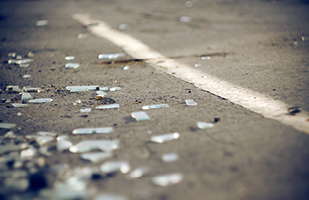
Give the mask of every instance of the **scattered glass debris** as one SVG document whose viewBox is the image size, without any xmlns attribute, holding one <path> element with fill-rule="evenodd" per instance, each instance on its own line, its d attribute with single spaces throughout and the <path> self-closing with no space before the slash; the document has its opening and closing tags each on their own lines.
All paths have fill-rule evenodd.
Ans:
<svg viewBox="0 0 309 200">
<path fill-rule="evenodd" d="M 25 59 L 21 60 L 8 60 L 8 63 L 11 64 L 19 64 L 17 65 L 23 64 L 27 64 L 33 61 L 33 59 Z"/>
<path fill-rule="evenodd" d="M 201 64 L 195 64 L 195 67 L 201 67 Z"/>
<path fill-rule="evenodd" d="M 178 155 L 175 153 L 169 153 L 167 154 L 163 154 L 162 157 L 161 157 L 164 162 L 174 162 L 178 160 Z"/>
<path fill-rule="evenodd" d="M 101 194 L 97 195 L 94 199 L 95 200 L 129 200 L 124 196 L 113 194 Z"/>
<path fill-rule="evenodd" d="M 95 109 L 115 109 L 119 108 L 119 104 L 110 104 L 108 105 L 101 105 L 96 107 Z"/>
<path fill-rule="evenodd" d="M 180 136 L 179 133 L 175 132 L 177 133 L 173 133 L 161 135 L 153 136 L 151 137 L 151 141 L 158 143 L 161 143 L 177 139 Z"/>
<path fill-rule="evenodd" d="M 66 55 L 65 60 L 71 60 L 75 59 L 75 56 L 67 56 Z"/>
<path fill-rule="evenodd" d="M 138 168 L 137 168 L 134 170 L 129 174 L 128 175 L 127 177 L 130 179 L 132 179 L 139 178 L 143 176 L 149 172 L 149 168 L 147 167 L 140 167 Z"/>
<path fill-rule="evenodd" d="M 11 131 L 7 132 L 4 136 L 4 138 L 16 138 L 16 137 L 13 131 Z"/>
<path fill-rule="evenodd" d="M 99 91 L 96 92 L 96 94 L 104 96 L 108 94 L 104 92 L 99 90 Z"/>
<path fill-rule="evenodd" d="M 210 60 L 212 58 L 209 56 L 204 56 L 200 58 L 203 60 Z"/>
<path fill-rule="evenodd" d="M 31 146 L 27 149 L 26 150 L 22 150 L 20 153 L 20 157 L 23 158 L 31 158 L 35 156 L 37 152 L 35 148 Z"/>
<path fill-rule="evenodd" d="M 124 174 L 128 173 L 130 170 L 130 166 L 128 162 L 126 161 L 109 161 L 100 166 L 100 170 L 104 173 L 108 174 L 117 172 L 118 171 L 119 171 Z"/>
<path fill-rule="evenodd" d="M 85 153 L 81 155 L 81 158 L 87 160 L 92 161 L 90 162 L 96 163 L 108 158 L 109 158 L 113 155 L 109 152 L 96 152 L 92 153 Z"/>
<path fill-rule="evenodd" d="M 89 34 L 78 34 L 77 38 L 78 37 L 80 39 L 84 39 L 89 37 Z"/>
<path fill-rule="evenodd" d="M 101 59 L 116 59 L 120 57 L 124 57 L 125 55 L 125 53 L 117 53 L 113 54 L 102 54 L 98 55 L 98 58 Z"/>
<path fill-rule="evenodd" d="M 195 103 L 193 99 L 186 99 L 185 101 L 188 106 L 196 106 L 197 105 L 196 101 Z"/>
<path fill-rule="evenodd" d="M 6 123 L 0 123 L 0 128 L 3 128 L 8 129 L 12 128 L 16 126 L 16 124 Z"/>
<path fill-rule="evenodd" d="M 8 53 L 8 57 L 15 57 L 16 55 L 16 53 L 14 52 L 10 52 L 12 53 Z"/>
<path fill-rule="evenodd" d="M 121 30 L 127 29 L 128 25 L 126 24 L 121 24 L 117 27 Z"/>
<path fill-rule="evenodd" d="M 127 65 L 122 69 L 125 70 L 129 70 L 131 68 Z"/>
<path fill-rule="evenodd" d="M 99 128 L 81 128 L 73 130 L 73 132 L 71 133 L 76 134 L 89 134 L 98 133 L 96 134 L 105 133 L 110 133 L 114 130 L 113 129 L 112 127 L 103 127 Z"/>
<path fill-rule="evenodd" d="M 57 133 L 43 131 L 39 131 L 38 130 L 37 135 L 44 136 L 49 136 L 53 137 L 57 136 Z"/>
<path fill-rule="evenodd" d="M 29 67 L 29 64 L 20 64 L 19 67 L 23 67 L 24 68 Z"/>
<path fill-rule="evenodd" d="M 24 144 L 16 145 L 8 144 L 4 145 L 0 145 L 0 155 L 8 152 L 17 151 L 28 148 L 29 145 L 25 143 Z"/>
<path fill-rule="evenodd" d="M 137 120 L 135 121 L 139 121 L 150 120 L 150 118 L 145 112 L 141 111 L 139 112 L 133 112 L 132 111 L 131 116 Z"/>
<path fill-rule="evenodd" d="M 30 94 L 28 93 L 24 93 L 23 91 L 21 98 L 21 100 L 30 100 L 32 98 Z"/>
<path fill-rule="evenodd" d="M 65 88 L 71 92 L 78 92 L 83 91 L 94 90 L 98 90 L 99 88 L 99 86 L 97 85 L 92 85 L 88 86 L 68 86 Z"/>
<path fill-rule="evenodd" d="M 21 60 L 22 58 L 22 56 L 20 55 L 18 55 L 17 54 L 16 59 Z"/>
<path fill-rule="evenodd" d="M 17 116 L 21 116 L 22 114 L 23 113 L 19 112 L 18 111 Z"/>
<path fill-rule="evenodd" d="M 43 98 L 39 99 L 35 99 L 29 100 L 29 103 L 48 103 L 52 101 L 52 99 L 50 98 Z"/>
<path fill-rule="evenodd" d="M 25 138 L 29 140 L 34 140 L 38 137 L 40 136 L 34 135 L 26 135 Z"/>
<path fill-rule="evenodd" d="M 63 140 L 67 140 L 69 138 L 68 135 L 61 135 L 57 137 L 57 141 Z"/>
<path fill-rule="evenodd" d="M 40 146 L 39 152 L 43 155 L 48 157 L 52 155 L 49 151 L 48 153 L 48 147 L 46 146 L 42 146 L 41 148 Z"/>
<path fill-rule="evenodd" d="M 110 91 L 117 91 L 121 90 L 121 87 L 114 87 L 110 88 Z"/>
<path fill-rule="evenodd" d="M 20 89 L 19 86 L 9 85 L 7 86 L 6 87 L 6 91 L 9 92 L 14 92 L 19 93 L 24 91 Z"/>
<path fill-rule="evenodd" d="M 79 153 L 88 152 L 94 150 L 100 150 L 108 152 L 119 148 L 119 140 L 86 140 L 70 147 L 70 152 L 75 153 Z"/>
<path fill-rule="evenodd" d="M 23 87 L 23 91 L 28 92 L 40 92 L 40 88 L 27 87 Z"/>
<path fill-rule="evenodd" d="M 214 125 L 213 123 L 201 122 L 197 122 L 197 126 L 201 129 L 211 128 L 215 126 Z"/>
<path fill-rule="evenodd" d="M 18 103 L 12 103 L 13 107 L 24 107 L 28 106 L 28 104 Z"/>
<path fill-rule="evenodd" d="M 48 24 L 48 20 L 40 20 L 36 22 L 36 26 L 46 26 Z"/>
<path fill-rule="evenodd" d="M 187 16 L 183 16 L 179 18 L 179 21 L 184 23 L 188 23 L 191 22 L 191 17 Z"/>
<path fill-rule="evenodd" d="M 91 108 L 86 108 L 84 109 L 80 109 L 80 112 L 83 113 L 87 112 L 91 112 Z"/>
<path fill-rule="evenodd" d="M 78 63 L 67 63 L 65 66 L 65 68 L 70 69 L 76 69 L 81 65 Z"/>
<path fill-rule="evenodd" d="M 73 145 L 72 142 L 68 141 L 64 139 L 62 139 L 58 140 L 58 138 L 57 138 L 58 142 L 57 140 L 57 148 L 58 151 L 62 151 L 67 150 Z"/>
<path fill-rule="evenodd" d="M 191 1 L 186 1 L 185 4 L 186 7 L 191 8 L 193 5 Z"/>
<path fill-rule="evenodd" d="M 36 138 L 36 142 L 41 146 L 42 146 L 47 143 L 53 140 L 54 138 L 50 136 L 41 136 Z"/>
<path fill-rule="evenodd" d="M 156 185 L 161 186 L 167 186 L 179 183 L 183 179 L 183 175 L 178 173 L 174 173 L 176 174 L 170 174 L 158 176 L 152 178 L 152 182 Z"/>
<path fill-rule="evenodd" d="M 108 91 L 110 89 L 107 87 L 100 87 L 99 90 L 104 91 Z"/>
<path fill-rule="evenodd" d="M 145 110 L 153 109 L 160 108 L 165 108 L 170 106 L 167 104 L 157 104 L 155 105 L 151 105 L 143 106 L 142 109 Z"/>
</svg>

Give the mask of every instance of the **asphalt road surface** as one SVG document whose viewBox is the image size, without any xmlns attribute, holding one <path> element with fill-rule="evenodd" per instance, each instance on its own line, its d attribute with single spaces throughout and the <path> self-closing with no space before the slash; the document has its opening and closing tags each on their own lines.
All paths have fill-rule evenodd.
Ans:
<svg viewBox="0 0 309 200">
<path fill-rule="evenodd" d="M 79 0 L 55 1 L 19 0 L 14 1 L 0 0 L 0 99 L 0 122 L 16 124 L 11 129 L 0 128 L 0 199 L 102 199 L 117 200 L 116 196 L 104 198 L 102 194 L 119 195 L 118 199 L 155 200 L 232 200 L 247 199 L 284 200 L 309 198 L 309 172 L 308 168 L 309 150 L 309 114 L 309 72 L 309 5 L 307 1 L 279 0 L 275 1 L 259 0 L 250 1 L 240 0 L 144 1 L 134 0 Z M 95 163 L 81 158 L 81 154 L 57 150 L 58 136 L 52 136 L 52 140 L 41 145 L 37 135 L 39 131 L 52 132 L 75 144 L 85 140 L 119 140 L 119 148 L 111 152 L 111 157 Z M 32 99 L 51 98 L 52 103 L 34 104 L 21 100 L 21 94 L 5 89 L 9 85 L 15 85 L 21 88 L 30 86 L 39 88 L 41 92 L 29 92 Z M 122 87 L 117 91 L 107 91 L 103 99 L 96 99 L 96 91 L 69 92 L 66 86 L 97 85 L 101 87 Z M 109 161 L 127 161 L 131 166 L 128 175 L 118 171 L 112 174 L 105 173 L 98 167 Z M 132 112 L 142 111 L 142 105 L 169 104 L 167 108 L 145 110 L 150 120 L 138 121 L 131 117 Z M 71 133 L 75 128 L 113 127 L 113 132 L 106 134 L 97 133 L 76 135 Z M 157 185 L 154 181 L 155 176 L 177 173 L 181 178 L 166 186 Z M 153 136 L 178 132 L 180 138 L 160 144 L 150 141 Z M 8 56 L 12 51 L 24 59 L 33 59 L 26 68 L 9 62 L 13 58 Z M 139 178 L 128 178 L 130 172 L 139 167 L 147 167 L 149 171 Z M 98 54 L 126 53 L 124 57 L 114 59 L 98 59 Z M 160 158 L 167 153 L 177 153 L 178 161 L 165 162 Z M 120 104 L 118 109 L 97 110 L 98 105 Z M 213 124 L 212 128 L 200 129 L 196 122 L 205 122 Z M 77 69 L 64 68 L 67 62 L 80 63 Z M 49 20 L 45 26 L 35 26 L 38 20 Z M 28 107 L 16 108 L 12 103 L 27 103 Z M 197 106 L 187 106 L 186 99 L 193 99 Z M 274 110 L 278 102 L 285 105 L 283 110 Z M 85 108 L 92 108 L 91 112 L 85 113 L 79 111 Z M 42 147 L 46 147 L 50 155 L 42 154 Z M 252 95 L 264 96 L 255 102 Z M 75 56 L 74 60 L 65 60 L 65 56 Z M 129 70 L 122 69 L 128 64 Z M 102 29 L 107 26 L 107 33 Z M 294 108 L 289 110 L 285 106 Z"/>
</svg>

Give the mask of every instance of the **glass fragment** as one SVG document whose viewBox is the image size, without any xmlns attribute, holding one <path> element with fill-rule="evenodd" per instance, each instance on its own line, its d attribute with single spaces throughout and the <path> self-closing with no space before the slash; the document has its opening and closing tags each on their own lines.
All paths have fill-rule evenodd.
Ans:
<svg viewBox="0 0 309 200">
<path fill-rule="evenodd" d="M 136 121 L 150 120 L 150 118 L 145 112 L 141 111 L 139 112 L 133 112 L 132 111 L 131 116 L 136 119 Z"/>
<path fill-rule="evenodd" d="M 196 101 L 195 103 L 193 99 L 186 99 L 185 101 L 188 106 L 196 106 L 197 105 Z"/>
<path fill-rule="evenodd" d="M 50 98 L 42 98 L 38 99 L 34 99 L 27 101 L 30 103 L 48 103 L 52 101 L 52 99 Z"/>
<path fill-rule="evenodd" d="M 151 137 L 151 141 L 158 143 L 161 143 L 177 139 L 180 136 L 179 133 L 175 132 L 177 133 L 173 133 L 161 135 L 153 136 Z"/>
<path fill-rule="evenodd" d="M 101 59 L 116 59 L 120 57 L 124 57 L 125 55 L 125 53 L 117 53 L 113 54 L 102 54 L 98 55 L 98 58 Z"/>
<path fill-rule="evenodd" d="M 53 140 L 54 138 L 51 136 L 40 136 L 36 138 L 36 142 L 41 146 Z"/>
<path fill-rule="evenodd" d="M 16 138 L 16 136 L 13 131 L 11 131 L 7 132 L 4 136 L 4 138 Z"/>
<path fill-rule="evenodd" d="M 33 59 L 27 59 L 17 60 L 11 59 L 13 60 L 8 60 L 8 63 L 11 64 L 19 64 L 17 65 L 23 64 L 27 64 L 33 61 Z"/>
<path fill-rule="evenodd" d="M 114 87 L 110 88 L 110 91 L 117 91 L 121 90 L 121 87 Z"/>
<path fill-rule="evenodd" d="M 189 8 L 193 6 L 192 2 L 190 1 L 186 1 L 185 4 L 186 7 Z"/>
<path fill-rule="evenodd" d="M 16 126 L 16 124 L 6 123 L 0 123 L 0 128 L 3 128 L 8 129 L 12 128 Z"/>
<path fill-rule="evenodd" d="M 22 150 L 20 153 L 20 157 L 23 158 L 31 158 L 35 156 L 37 152 L 37 151 L 34 147 L 30 146 L 30 148 L 25 150 Z"/>
<path fill-rule="evenodd" d="M 29 67 L 29 64 L 21 64 L 18 66 L 24 68 Z"/>
<path fill-rule="evenodd" d="M 83 91 L 94 90 L 98 90 L 99 88 L 99 86 L 97 85 L 92 85 L 88 86 L 68 86 L 65 88 L 71 92 L 78 91 Z"/>
<path fill-rule="evenodd" d="M 142 107 L 143 110 L 146 110 L 160 108 L 165 108 L 170 106 L 167 104 L 157 104 L 155 105 L 147 105 Z"/>
<path fill-rule="evenodd" d="M 188 23 L 191 22 L 191 17 L 187 16 L 183 16 L 179 18 L 179 21 L 184 23 Z"/>
<path fill-rule="evenodd" d="M 115 109 L 119 108 L 119 104 L 110 104 L 108 105 L 101 105 L 96 107 L 95 109 Z"/>
<path fill-rule="evenodd" d="M 170 174 L 158 176 L 152 178 L 153 185 L 154 184 L 160 186 L 167 186 L 179 183 L 183 179 L 183 175 L 178 173 L 174 173 L 176 174 Z"/>
<path fill-rule="evenodd" d="M 86 140 L 70 147 L 70 152 L 75 153 L 79 153 L 88 152 L 94 150 L 101 150 L 106 152 L 114 150 L 119 148 L 119 140 Z"/>
<path fill-rule="evenodd" d="M 78 37 L 80 39 L 84 39 L 89 37 L 89 34 L 78 34 L 77 38 Z"/>
<path fill-rule="evenodd" d="M 99 91 L 96 92 L 96 94 L 103 96 L 107 95 L 108 94 L 104 92 L 99 90 Z"/>
<path fill-rule="evenodd" d="M 41 131 L 39 131 L 35 134 L 42 136 L 50 136 L 54 137 L 57 136 L 57 133 L 49 132 Z"/>
<path fill-rule="evenodd" d="M 96 163 L 108 158 L 109 158 L 113 155 L 109 152 L 96 152 L 92 153 L 85 153 L 81 155 L 81 158 L 87 160 L 92 161 L 90 162 Z"/>
<path fill-rule="evenodd" d="M 104 173 L 108 174 L 117 172 L 118 171 L 119 171 L 124 174 L 128 173 L 130 170 L 130 166 L 128 162 L 126 161 L 109 161 L 100 166 L 100 170 Z"/>
<path fill-rule="evenodd" d="M 80 109 L 80 112 L 83 113 L 87 112 L 91 112 L 91 108 L 86 108 L 84 109 Z"/>
<path fill-rule="evenodd" d="M 48 153 L 48 147 L 46 146 L 42 146 L 41 148 L 40 146 L 39 152 L 43 155 L 48 157 L 52 155 L 49 151 Z"/>
<path fill-rule="evenodd" d="M 122 69 L 125 70 L 129 70 L 131 68 L 127 65 Z"/>
<path fill-rule="evenodd" d="M 100 194 L 95 197 L 94 200 L 129 200 L 124 196 L 123 196 L 116 194 L 108 194 L 104 193 L 106 194 Z"/>
<path fill-rule="evenodd" d="M 12 103 L 13 107 L 24 107 L 28 106 L 28 104 L 18 103 Z"/>
<path fill-rule="evenodd" d="M 20 89 L 19 86 L 9 85 L 7 86 L 6 87 L 6 91 L 9 92 L 18 92 L 19 93 L 24 91 Z"/>
<path fill-rule="evenodd" d="M 30 100 L 32 98 L 30 94 L 28 93 L 24 93 L 23 91 L 21 98 L 21 100 Z"/>
<path fill-rule="evenodd" d="M 132 179 L 139 178 L 143 176 L 149 172 L 149 168 L 147 167 L 140 167 L 138 168 L 137 168 L 134 170 L 129 174 L 128 175 L 127 177 L 130 179 Z"/>
<path fill-rule="evenodd" d="M 162 157 L 161 157 L 164 162 L 174 162 L 178 160 L 178 155 L 175 153 L 169 153 L 167 154 L 163 154 Z"/>
<path fill-rule="evenodd" d="M 36 22 L 36 26 L 46 26 L 48 24 L 48 20 L 40 20 Z"/>
<path fill-rule="evenodd" d="M 107 87 L 100 87 L 99 90 L 104 91 L 108 91 L 110 89 Z"/>
<path fill-rule="evenodd" d="M 19 112 L 18 111 L 17 116 L 21 116 L 22 114 L 23 113 Z"/>
<path fill-rule="evenodd" d="M 8 53 L 8 57 L 15 57 L 16 55 L 16 53 L 14 52 L 10 52 L 12 53 Z"/>
<path fill-rule="evenodd" d="M 200 58 L 203 60 L 210 60 L 212 58 L 209 56 L 204 56 Z"/>
<path fill-rule="evenodd" d="M 57 140 L 57 149 L 58 151 L 62 151 L 67 150 L 73 145 L 72 142 L 65 140 L 64 139 L 58 140 L 58 139 L 57 137 L 58 142 Z"/>
<path fill-rule="evenodd" d="M 23 91 L 28 92 L 40 92 L 40 88 L 24 87 L 23 86 Z"/>
<path fill-rule="evenodd" d="M 201 64 L 195 64 L 195 67 L 201 67 Z"/>
<path fill-rule="evenodd" d="M 73 132 L 71 133 L 76 134 L 88 134 L 99 133 L 97 134 L 104 133 L 109 133 L 113 131 L 113 128 L 111 127 L 102 127 L 98 128 L 81 128 L 73 130 Z"/>
<path fill-rule="evenodd" d="M 65 140 L 69 139 L 68 135 L 61 135 L 57 137 L 57 141 L 64 140 Z"/>
<path fill-rule="evenodd" d="M 121 24 L 117 27 L 121 30 L 123 30 L 127 28 L 129 26 L 126 24 Z"/>
<path fill-rule="evenodd" d="M 22 56 L 21 55 L 17 55 L 16 58 L 17 59 L 21 60 L 22 58 Z"/>
<path fill-rule="evenodd" d="M 213 123 L 201 122 L 197 122 L 197 124 L 198 128 L 203 129 L 210 128 L 214 127 L 214 124 Z"/>
<path fill-rule="evenodd" d="M 65 60 L 71 60 L 75 59 L 75 56 L 67 56 L 66 55 Z"/>
<path fill-rule="evenodd" d="M 66 69 L 76 69 L 81 65 L 78 63 L 67 63 L 65 66 Z"/>
</svg>

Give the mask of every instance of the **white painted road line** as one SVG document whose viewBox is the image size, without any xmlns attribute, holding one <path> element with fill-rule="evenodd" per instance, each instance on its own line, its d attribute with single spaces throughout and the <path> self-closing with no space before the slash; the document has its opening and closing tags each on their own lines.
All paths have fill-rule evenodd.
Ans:
<svg viewBox="0 0 309 200">
<path fill-rule="evenodd" d="M 87 24 L 97 23 L 97 26 L 88 26 L 88 30 L 93 34 L 97 36 L 105 39 L 113 43 L 124 50 L 129 55 L 134 58 L 143 59 L 151 59 L 146 62 L 152 66 L 160 70 L 164 69 L 167 73 L 190 83 L 192 83 L 199 88 L 229 100 L 243 107 L 260 114 L 265 117 L 277 120 L 284 124 L 289 125 L 300 131 L 309 134 L 309 117 L 308 113 L 302 112 L 294 116 L 288 114 L 287 112 L 289 105 L 281 101 L 270 98 L 265 95 L 227 82 L 202 72 L 197 69 L 167 58 L 131 36 L 111 28 L 109 25 L 102 21 L 91 19 L 87 14 L 74 14 L 73 18 L 83 25 L 89 25 Z M 158 64 L 157 64 L 159 60 L 162 61 Z"/>
</svg>

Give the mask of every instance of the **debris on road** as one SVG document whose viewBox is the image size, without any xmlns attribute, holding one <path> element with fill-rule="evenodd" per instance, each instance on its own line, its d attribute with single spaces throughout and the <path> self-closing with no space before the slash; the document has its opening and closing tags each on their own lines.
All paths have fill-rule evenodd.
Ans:
<svg viewBox="0 0 309 200">
<path fill-rule="evenodd" d="M 87 160 L 92 161 L 90 162 L 96 163 L 111 157 L 112 156 L 111 152 L 95 152 L 93 153 L 87 153 L 81 154 L 81 158 Z"/>
<path fill-rule="evenodd" d="M 113 129 L 112 127 L 103 127 L 99 128 L 81 128 L 73 130 L 73 132 L 71 133 L 76 134 L 91 134 L 95 133 L 99 134 L 104 133 L 110 133 L 114 130 Z"/>
<path fill-rule="evenodd" d="M 68 86 L 65 88 L 71 92 L 78 92 L 83 91 L 94 90 L 98 90 L 99 88 L 99 86 L 97 85 L 92 85 L 88 86 Z"/>
<path fill-rule="evenodd" d="M 203 129 L 210 128 L 214 127 L 214 124 L 213 123 L 201 122 L 197 122 L 197 124 L 198 128 Z"/>
<path fill-rule="evenodd" d="M 87 112 L 91 112 L 91 108 L 86 108 L 84 109 L 80 109 L 80 112 L 83 113 Z"/>
<path fill-rule="evenodd" d="M 52 99 L 50 98 L 41 98 L 39 99 L 34 99 L 27 101 L 30 103 L 36 103 L 34 104 L 39 103 L 48 103 L 52 101 Z"/>
<path fill-rule="evenodd" d="M 119 140 L 86 140 L 72 146 L 69 148 L 70 152 L 75 153 L 81 153 L 88 152 L 94 150 L 100 150 L 108 152 L 119 148 Z"/>
<path fill-rule="evenodd" d="M 40 20 L 36 22 L 36 26 L 45 26 L 50 22 L 47 20 Z"/>
<path fill-rule="evenodd" d="M 23 64 L 27 64 L 33 61 L 33 59 L 25 59 L 21 60 L 8 60 L 8 63 L 11 64 L 17 64 L 18 65 Z"/>
<path fill-rule="evenodd" d="M 180 134 L 176 132 L 176 133 L 165 134 L 163 135 L 152 136 L 151 139 L 152 142 L 161 143 L 173 140 L 178 139 L 180 135 L 178 135 Z"/>
<path fill-rule="evenodd" d="M 23 92 L 21 98 L 21 100 L 30 100 L 32 98 L 30 94 L 28 93 Z"/>
<path fill-rule="evenodd" d="M 178 155 L 175 153 L 170 153 L 166 154 L 163 154 L 161 158 L 163 160 L 161 161 L 168 162 L 174 162 L 178 160 Z"/>
<path fill-rule="evenodd" d="M 137 168 L 134 170 L 129 174 L 127 176 L 128 179 L 134 179 L 139 178 L 145 175 L 149 172 L 149 167 L 140 167 L 138 168 Z"/>
<path fill-rule="evenodd" d="M 197 67 L 201 67 L 201 64 L 196 64 L 193 66 Z"/>
<path fill-rule="evenodd" d="M 119 104 L 110 104 L 108 105 L 101 105 L 96 107 L 95 109 L 115 109 L 119 108 Z"/>
<path fill-rule="evenodd" d="M 89 34 L 78 34 L 77 38 L 78 37 L 80 39 L 84 39 L 89 37 Z"/>
<path fill-rule="evenodd" d="M 110 91 L 117 91 L 121 90 L 121 87 L 114 87 L 110 88 Z"/>
<path fill-rule="evenodd" d="M 174 173 L 176 174 L 170 174 L 158 176 L 152 178 L 153 185 L 154 184 L 160 186 L 165 186 L 163 187 L 171 185 L 176 184 L 182 181 L 183 177 L 183 175 L 179 173 Z"/>
<path fill-rule="evenodd" d="M 158 108 L 166 108 L 170 106 L 167 104 L 157 104 L 155 105 L 147 105 L 142 107 L 143 110 L 155 109 Z"/>
<path fill-rule="evenodd" d="M 197 105 L 196 101 L 195 103 L 193 99 L 186 99 L 185 101 L 188 106 L 196 106 Z"/>
<path fill-rule="evenodd" d="M 62 151 L 67 150 L 73 145 L 72 142 L 68 141 L 69 140 L 61 139 L 59 141 L 57 137 L 58 142 L 57 140 L 57 149 L 58 151 Z"/>
<path fill-rule="evenodd" d="M 6 123 L 0 123 L 0 128 L 4 128 L 8 129 L 12 128 L 16 126 L 16 124 Z"/>
<path fill-rule="evenodd" d="M 301 112 L 301 108 L 298 106 L 294 106 L 296 107 L 292 107 L 288 108 L 288 111 L 290 115 L 294 115 L 300 112 Z"/>
<path fill-rule="evenodd" d="M 99 54 L 98 57 L 100 59 L 116 59 L 120 57 L 123 57 L 127 54 L 123 53 L 116 53 L 114 54 Z"/>
<path fill-rule="evenodd" d="M 128 28 L 128 25 L 126 24 L 121 24 L 117 27 L 121 30 L 123 30 Z"/>
<path fill-rule="evenodd" d="M 131 168 L 128 162 L 126 161 L 106 161 L 102 166 L 101 164 L 100 169 L 103 173 L 108 174 L 114 173 L 119 171 L 124 174 L 127 174 L 130 170 Z"/>
<path fill-rule="evenodd" d="M 16 55 L 16 53 L 14 52 L 10 52 L 9 54 L 8 52 L 8 57 L 15 57 Z"/>
<path fill-rule="evenodd" d="M 125 70 L 129 70 L 131 68 L 127 65 L 122 69 Z"/>
<path fill-rule="evenodd" d="M 75 56 L 67 56 L 66 55 L 65 60 L 74 60 L 75 58 Z"/>
<path fill-rule="evenodd" d="M 150 120 L 150 118 L 145 112 L 141 111 L 139 112 L 133 112 L 132 111 L 131 116 L 137 120 L 135 121 L 139 121 Z"/>
<path fill-rule="evenodd" d="M 81 65 L 78 63 L 67 63 L 65 66 L 66 69 L 76 69 Z"/>
<path fill-rule="evenodd" d="M 191 22 L 191 17 L 187 16 L 183 16 L 179 18 L 179 21 L 184 23 L 188 23 Z"/>
<path fill-rule="evenodd" d="M 203 60 L 210 60 L 212 58 L 209 56 L 204 56 L 200 58 Z"/>
<path fill-rule="evenodd" d="M 22 78 L 27 79 L 31 77 L 31 75 L 27 74 L 26 74 L 22 76 L 24 77 Z"/>
</svg>

